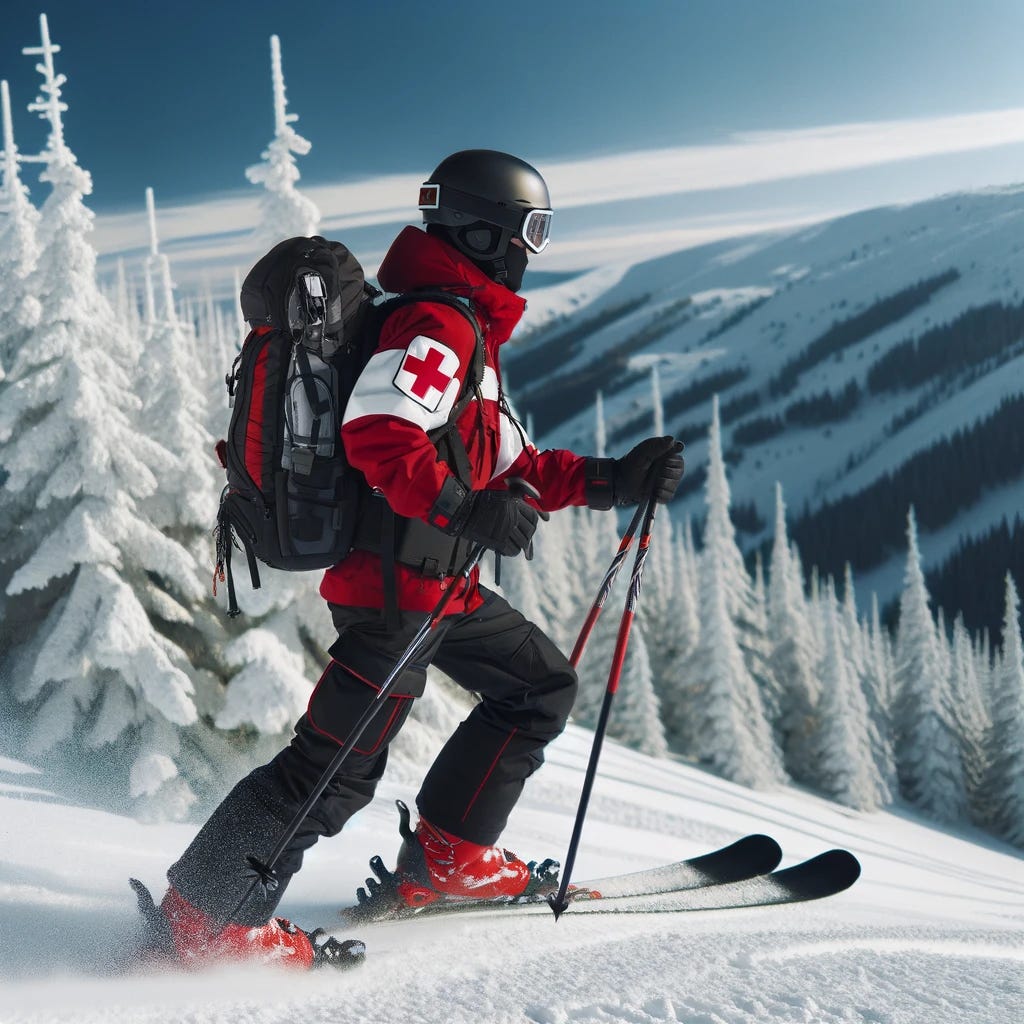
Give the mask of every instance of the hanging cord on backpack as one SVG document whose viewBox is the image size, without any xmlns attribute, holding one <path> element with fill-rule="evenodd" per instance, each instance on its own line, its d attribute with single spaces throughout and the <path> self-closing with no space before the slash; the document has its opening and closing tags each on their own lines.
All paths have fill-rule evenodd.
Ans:
<svg viewBox="0 0 1024 1024">
<path fill-rule="evenodd" d="M 213 575 L 213 597 L 217 596 L 217 582 L 228 584 L 228 614 L 231 619 L 241 614 L 237 601 L 232 565 L 232 548 L 242 548 L 246 553 L 252 589 L 259 589 L 261 585 L 257 559 L 248 544 L 239 544 L 232 522 L 223 505 L 224 495 L 228 492 L 226 487 L 221 502 L 214 531 L 216 560 Z"/>
<path fill-rule="evenodd" d="M 231 563 L 231 553 L 235 540 L 231 524 L 222 509 L 218 515 L 214 531 L 215 547 L 215 565 L 213 573 L 212 592 L 216 599 L 218 591 L 218 583 L 226 583 L 228 591 L 228 614 L 232 619 L 241 613 L 237 603 L 234 580 Z"/>
</svg>

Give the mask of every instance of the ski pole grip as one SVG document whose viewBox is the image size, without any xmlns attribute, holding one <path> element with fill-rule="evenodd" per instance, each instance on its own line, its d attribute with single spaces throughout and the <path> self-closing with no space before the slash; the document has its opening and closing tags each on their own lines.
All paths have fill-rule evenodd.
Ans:
<svg viewBox="0 0 1024 1024">
<path fill-rule="evenodd" d="M 507 481 L 508 489 L 519 497 L 524 499 L 528 498 L 536 502 L 540 502 L 540 493 L 534 486 L 524 479 L 520 477 L 510 477 Z M 536 510 L 541 519 L 547 522 L 550 518 L 550 514 L 542 509 L 538 508 Z"/>
</svg>

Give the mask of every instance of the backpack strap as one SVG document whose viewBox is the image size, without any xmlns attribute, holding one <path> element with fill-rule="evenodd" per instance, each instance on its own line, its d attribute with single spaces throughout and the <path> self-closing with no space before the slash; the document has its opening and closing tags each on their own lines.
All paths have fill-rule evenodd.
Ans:
<svg viewBox="0 0 1024 1024">
<path fill-rule="evenodd" d="M 475 340 L 473 360 L 459 395 L 444 425 L 429 431 L 427 435 L 437 448 L 439 455 L 468 490 L 471 485 L 472 469 L 464 442 L 456 423 L 475 396 L 482 404 L 482 384 L 485 368 L 485 340 L 471 301 L 439 289 L 419 289 L 404 293 L 386 301 L 378 307 L 377 338 L 387 317 L 399 308 L 415 303 L 430 302 L 440 304 L 459 311 L 473 328 Z M 397 594 L 397 515 L 384 500 L 381 512 L 380 543 L 385 603 L 384 612 L 385 625 L 390 630 L 398 629 L 400 622 Z"/>
</svg>

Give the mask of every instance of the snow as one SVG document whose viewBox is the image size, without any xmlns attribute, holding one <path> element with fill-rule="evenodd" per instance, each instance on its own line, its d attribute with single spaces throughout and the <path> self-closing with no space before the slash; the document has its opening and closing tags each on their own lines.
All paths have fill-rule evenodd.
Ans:
<svg viewBox="0 0 1024 1024">
<path fill-rule="evenodd" d="M 2 1024 L 136 1024 L 270 1024 L 277 1021 L 446 1022 L 789 1024 L 960 1022 L 1002 1024 L 1024 1016 L 1024 861 L 1009 848 L 976 832 L 932 829 L 910 812 L 858 814 L 793 787 L 756 793 L 684 764 L 652 759 L 609 742 L 605 748 L 575 874 L 580 879 L 652 866 L 705 851 L 750 832 L 767 831 L 783 844 L 785 866 L 834 846 L 846 846 L 860 858 L 865 872 L 852 890 L 828 900 L 802 906 L 617 917 L 566 912 L 556 924 L 550 915 L 489 914 L 363 926 L 352 933 L 368 942 L 368 962 L 353 973 L 298 976 L 273 969 L 233 966 L 195 974 L 117 972 L 118 945 L 136 922 L 127 876 L 137 875 L 160 897 L 165 869 L 193 835 L 194 824 L 150 824 L 66 803 L 28 766 L 0 759 L 0 967 Z M 350 902 L 374 852 L 393 862 L 398 843 L 393 798 L 413 799 L 409 787 L 384 779 L 374 803 L 350 822 L 342 836 L 315 847 L 280 908 L 303 926 L 330 925 L 337 907 Z M 549 750 L 548 763 L 531 781 L 502 841 L 529 857 L 559 855 L 567 841 L 592 736 L 572 726 Z"/>
</svg>

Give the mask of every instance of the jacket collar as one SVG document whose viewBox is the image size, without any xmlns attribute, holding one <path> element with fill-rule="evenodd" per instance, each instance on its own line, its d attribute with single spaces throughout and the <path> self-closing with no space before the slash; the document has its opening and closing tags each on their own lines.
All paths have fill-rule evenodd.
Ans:
<svg viewBox="0 0 1024 1024">
<path fill-rule="evenodd" d="M 498 345 L 506 341 L 521 318 L 526 306 L 525 299 L 489 278 L 454 247 L 416 227 L 410 226 L 402 230 L 382 262 L 377 277 L 379 284 L 388 292 L 405 292 L 419 288 L 439 288 L 470 299 L 477 310 L 487 322 L 487 333 Z"/>
</svg>

